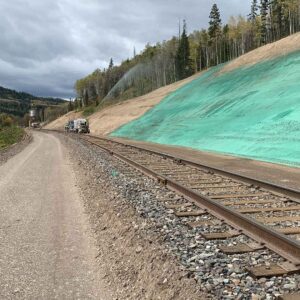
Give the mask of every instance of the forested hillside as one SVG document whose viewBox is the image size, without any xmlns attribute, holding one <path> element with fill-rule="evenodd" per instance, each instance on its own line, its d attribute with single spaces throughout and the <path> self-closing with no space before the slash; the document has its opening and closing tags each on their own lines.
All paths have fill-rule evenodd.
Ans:
<svg viewBox="0 0 300 300">
<path fill-rule="evenodd" d="M 24 117 L 28 112 L 31 107 L 34 106 L 45 108 L 45 109 L 53 107 L 58 107 L 62 104 L 66 104 L 64 100 L 57 98 L 49 98 L 37 97 L 24 92 L 20 92 L 2 87 L 0 87 L 0 113 L 4 113 L 16 117 L 20 119 Z"/>
<path fill-rule="evenodd" d="M 212 7 L 209 17 L 208 29 L 197 30 L 187 35 L 187 25 L 185 21 L 179 31 L 178 37 L 174 37 L 167 41 L 164 41 L 153 46 L 148 44 L 142 52 L 131 59 L 124 60 L 119 66 L 114 66 L 112 58 L 107 69 L 97 69 L 91 74 L 84 78 L 77 81 L 75 87 L 78 96 L 75 102 L 75 107 L 87 106 L 92 103 L 98 104 L 107 100 L 125 99 L 145 94 L 155 89 L 169 84 L 216 65 L 229 61 L 261 46 L 298 32 L 300 28 L 300 0 L 253 0 L 247 17 L 231 17 L 227 24 L 223 24 L 221 14 L 216 4 Z"/>
</svg>

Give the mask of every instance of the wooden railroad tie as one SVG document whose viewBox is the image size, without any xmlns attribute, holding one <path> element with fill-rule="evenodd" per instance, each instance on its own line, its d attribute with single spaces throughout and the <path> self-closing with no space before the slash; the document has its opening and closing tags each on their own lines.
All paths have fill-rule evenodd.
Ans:
<svg viewBox="0 0 300 300">
<path fill-rule="evenodd" d="M 210 240 L 225 239 L 235 237 L 241 234 L 242 233 L 236 230 L 230 230 L 225 232 L 206 233 L 201 233 L 201 234 L 205 239 Z"/>
<path fill-rule="evenodd" d="M 287 294 L 281 295 L 276 299 L 279 300 L 299 300 L 300 298 L 300 293 L 295 293 L 291 294 Z"/>
<path fill-rule="evenodd" d="M 241 186 L 241 184 L 237 184 L 225 185 L 227 186 L 223 185 L 216 186 L 210 185 L 202 186 L 202 183 L 199 184 L 201 185 L 189 187 L 191 189 L 203 189 L 201 188 L 210 189 L 219 189 L 223 188 L 224 189 L 237 187 Z"/>
<path fill-rule="evenodd" d="M 200 216 L 207 213 L 208 212 L 206 212 L 203 210 L 196 210 L 198 211 L 193 211 L 179 212 L 175 212 L 175 215 L 178 217 L 185 217 L 196 216 Z"/>
<path fill-rule="evenodd" d="M 239 243 L 235 245 L 231 246 L 219 246 L 220 250 L 226 254 L 239 254 L 252 252 L 263 249 L 265 247 L 255 242 L 251 242 L 253 243 Z"/>
<path fill-rule="evenodd" d="M 191 203 L 182 203 L 180 204 L 165 204 L 165 207 L 168 209 L 178 209 L 188 207 L 190 207 L 194 205 Z"/>
<path fill-rule="evenodd" d="M 236 209 L 238 212 L 243 213 L 253 213 L 266 212 L 283 211 L 290 211 L 299 210 L 300 212 L 300 207 L 299 205 L 297 206 L 281 207 L 277 207 L 271 208 L 273 207 L 265 208 L 252 208 L 240 209 Z"/>
<path fill-rule="evenodd" d="M 285 261 L 277 264 L 275 264 L 268 266 L 261 266 L 251 267 L 247 268 L 247 271 L 253 276 L 257 278 L 265 277 L 282 276 L 287 274 L 291 274 L 299 272 L 299 267 L 289 262 Z"/>
<path fill-rule="evenodd" d="M 258 193 L 256 194 L 235 194 L 213 195 L 210 196 L 211 199 L 222 199 L 239 198 L 249 198 L 263 196 L 267 195 L 267 193 Z"/>
<path fill-rule="evenodd" d="M 230 206 L 239 205 L 244 204 L 242 205 L 251 204 L 265 204 L 276 203 L 276 201 L 272 199 L 268 200 L 244 200 L 238 201 L 234 200 L 237 202 L 227 201 L 221 203 L 225 206 Z"/>
<path fill-rule="evenodd" d="M 264 217 L 256 218 L 256 221 L 258 221 L 262 223 L 267 223 L 282 222 L 289 221 L 293 222 L 294 221 L 300 221 L 300 216 L 284 216 L 282 217 Z"/>
<path fill-rule="evenodd" d="M 222 224 L 223 223 L 219 220 L 202 220 L 198 221 L 192 222 L 187 223 L 188 226 L 193 229 L 194 228 L 196 228 L 202 226 L 213 226 Z"/>
</svg>

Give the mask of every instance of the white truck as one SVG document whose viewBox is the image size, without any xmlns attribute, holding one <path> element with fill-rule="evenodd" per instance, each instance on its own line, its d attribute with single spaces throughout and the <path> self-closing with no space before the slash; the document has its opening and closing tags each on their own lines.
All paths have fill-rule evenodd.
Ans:
<svg viewBox="0 0 300 300">
<path fill-rule="evenodd" d="M 77 133 L 90 133 L 88 121 L 85 119 L 77 119 L 75 120 L 74 121 L 74 131 Z"/>
</svg>

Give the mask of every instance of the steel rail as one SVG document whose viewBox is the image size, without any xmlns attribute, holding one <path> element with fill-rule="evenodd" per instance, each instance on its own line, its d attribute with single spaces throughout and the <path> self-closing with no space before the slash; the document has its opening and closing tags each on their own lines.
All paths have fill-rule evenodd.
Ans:
<svg viewBox="0 0 300 300">
<path fill-rule="evenodd" d="M 275 252 L 300 269 L 300 243 L 252 219 L 209 198 L 174 181 L 168 177 L 155 172 L 149 168 L 144 166 L 117 152 L 104 146 L 85 138 L 82 139 L 98 147 L 124 162 L 134 167 L 145 174 L 157 180 L 162 183 L 170 189 L 182 195 L 207 212 L 215 216 L 242 233 L 265 246 L 267 248 Z"/>
<path fill-rule="evenodd" d="M 219 168 L 209 166 L 204 164 L 174 156 L 167 153 L 161 152 L 130 144 L 131 143 L 127 144 L 113 139 L 89 135 L 90 137 L 101 140 L 115 143 L 121 145 L 134 148 L 138 150 L 142 150 L 147 152 L 151 154 L 154 154 L 177 161 L 186 165 L 195 167 L 199 169 L 204 169 L 211 172 L 224 176 L 228 177 L 232 179 L 244 182 L 251 185 L 258 186 L 267 190 L 284 195 L 290 198 L 295 202 L 300 203 L 300 190 L 298 190 L 283 186 L 270 182 L 257 179 L 252 177 L 239 174 Z"/>
</svg>

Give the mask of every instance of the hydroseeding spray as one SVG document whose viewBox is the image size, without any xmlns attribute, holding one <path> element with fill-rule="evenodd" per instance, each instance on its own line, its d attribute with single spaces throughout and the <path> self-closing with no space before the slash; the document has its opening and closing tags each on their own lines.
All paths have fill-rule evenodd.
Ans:
<svg viewBox="0 0 300 300">
<path fill-rule="evenodd" d="M 127 72 L 124 75 L 113 87 L 108 93 L 103 100 L 103 102 L 113 100 L 133 85 L 136 80 L 141 78 L 145 76 L 148 68 L 150 67 L 146 65 L 141 63 L 136 65 Z"/>
</svg>

